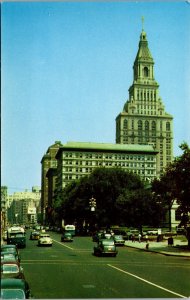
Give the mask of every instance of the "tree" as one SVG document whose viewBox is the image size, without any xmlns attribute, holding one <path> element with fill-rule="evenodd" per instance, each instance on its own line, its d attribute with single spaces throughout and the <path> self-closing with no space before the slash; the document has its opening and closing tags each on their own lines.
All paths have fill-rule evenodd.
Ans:
<svg viewBox="0 0 190 300">
<path fill-rule="evenodd" d="M 173 162 L 168 166 L 165 173 L 161 176 L 160 180 L 155 180 L 153 183 L 152 188 L 156 195 L 160 195 L 164 205 L 167 204 L 170 210 L 175 199 L 179 205 L 179 209 L 181 212 L 181 223 L 187 230 L 187 234 L 189 246 L 190 246 L 190 240 L 189 225 L 190 203 L 190 149 L 186 143 L 182 143 L 179 147 L 183 150 L 183 154 L 180 156 L 175 158 Z"/>
<path fill-rule="evenodd" d="M 88 177 L 84 177 L 80 180 L 73 182 L 64 189 L 62 193 L 61 216 L 67 223 L 77 222 L 80 227 L 85 223 L 87 224 L 96 223 L 100 226 L 110 226 L 114 224 L 121 225 L 127 225 L 141 228 L 144 223 L 151 225 L 158 224 L 157 208 L 152 199 L 150 191 L 146 189 L 139 176 L 136 175 L 118 168 L 98 168 Z M 96 200 L 96 210 L 92 213 L 90 210 L 89 201 L 93 196 Z"/>
</svg>

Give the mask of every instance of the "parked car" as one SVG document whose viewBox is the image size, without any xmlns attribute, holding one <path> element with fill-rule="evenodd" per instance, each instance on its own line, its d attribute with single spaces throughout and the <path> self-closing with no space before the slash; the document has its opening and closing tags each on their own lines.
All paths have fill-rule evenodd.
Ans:
<svg viewBox="0 0 190 300">
<path fill-rule="evenodd" d="M 49 234 L 45 233 L 41 233 L 39 238 L 38 241 L 38 246 L 52 246 L 53 242 Z"/>
<path fill-rule="evenodd" d="M 31 294 L 29 286 L 27 282 L 23 279 L 18 279 L 13 278 L 9 279 L 1 279 L 1 299 L 29 299 L 31 296 Z"/>
<path fill-rule="evenodd" d="M 147 233 L 149 235 L 157 235 L 158 234 L 158 230 L 156 229 L 151 229 L 153 230 L 148 230 Z"/>
<path fill-rule="evenodd" d="M 1 263 L 3 261 L 18 262 L 19 262 L 15 254 L 11 253 L 3 252 L 1 252 Z"/>
<path fill-rule="evenodd" d="M 14 254 L 17 260 L 20 262 L 21 259 L 20 256 L 18 249 L 16 245 L 12 245 L 10 244 L 8 245 L 2 245 L 1 248 L 1 254 L 4 253 Z"/>
<path fill-rule="evenodd" d="M 73 237 L 71 233 L 63 233 L 61 237 L 61 242 L 73 242 Z"/>
<path fill-rule="evenodd" d="M 1 278 L 10 278 L 25 279 L 23 269 L 20 265 L 19 262 L 15 261 L 14 262 L 10 261 L 3 261 L 5 260 L 1 261 Z"/>
<path fill-rule="evenodd" d="M 40 235 L 41 234 L 37 231 L 32 231 L 30 234 L 30 240 L 38 240 Z"/>
<path fill-rule="evenodd" d="M 101 239 L 103 240 L 99 240 L 99 241 L 95 247 L 94 248 L 94 255 L 99 256 L 107 255 L 111 256 L 116 257 L 117 253 L 118 255 L 118 250 L 117 252 L 116 247 L 113 239 Z"/>
<path fill-rule="evenodd" d="M 122 235 L 114 235 L 113 238 L 114 242 L 116 246 L 124 246 L 125 242 L 125 241 Z"/>
</svg>

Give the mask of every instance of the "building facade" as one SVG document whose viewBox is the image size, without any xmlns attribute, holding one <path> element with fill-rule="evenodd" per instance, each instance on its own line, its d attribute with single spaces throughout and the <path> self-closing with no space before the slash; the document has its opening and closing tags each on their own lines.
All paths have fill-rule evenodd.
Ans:
<svg viewBox="0 0 190 300">
<path fill-rule="evenodd" d="M 48 195 L 48 190 L 50 187 L 50 185 L 48 185 L 48 181 L 49 181 L 47 174 L 50 169 L 56 169 L 57 167 L 57 161 L 55 158 L 57 152 L 62 145 L 60 141 L 55 141 L 55 143 L 48 148 L 45 154 L 42 158 L 41 163 L 41 210 L 42 220 L 40 221 L 44 222 L 45 218 L 45 212 L 49 204 Z"/>
<path fill-rule="evenodd" d="M 7 190 L 8 190 L 6 186 L 1 186 L 1 238 L 3 234 L 3 233 L 5 230 L 7 222 Z"/>
<path fill-rule="evenodd" d="M 22 192 L 15 192 L 11 195 L 7 195 L 7 202 L 9 203 L 9 207 L 7 209 L 7 220 L 9 224 L 33 224 L 37 222 L 37 219 L 40 212 L 41 192 L 40 187 L 32 187 L 32 191 L 26 190 Z"/>
<path fill-rule="evenodd" d="M 163 172 L 165 168 L 173 159 L 173 117 L 165 111 L 165 107 L 159 94 L 159 86 L 154 77 L 154 61 L 149 49 L 146 33 L 143 29 L 140 36 L 139 46 L 133 67 L 133 82 L 129 89 L 129 98 L 124 105 L 123 110 L 116 118 L 116 143 L 121 144 L 140 144 L 138 145 L 152 144 L 157 149 L 159 153 L 157 157 L 157 176 L 159 177 Z"/>
<path fill-rule="evenodd" d="M 56 187 L 59 192 L 70 182 L 81 178 L 92 173 L 94 169 L 99 167 L 112 168 L 120 168 L 126 171 L 132 172 L 138 175 L 145 181 L 147 180 L 150 181 L 156 177 L 156 160 L 157 152 L 152 145 L 126 145 L 114 144 L 98 143 L 76 142 L 68 142 L 59 149 L 56 156 L 57 162 L 57 176 Z"/>
</svg>

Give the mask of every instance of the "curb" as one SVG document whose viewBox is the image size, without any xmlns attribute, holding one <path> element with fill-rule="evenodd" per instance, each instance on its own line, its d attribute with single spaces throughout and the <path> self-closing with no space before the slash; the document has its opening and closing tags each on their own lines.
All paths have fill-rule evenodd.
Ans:
<svg viewBox="0 0 190 300">
<path fill-rule="evenodd" d="M 148 252 L 156 253 L 168 256 L 174 256 L 183 257 L 190 258 L 190 255 L 188 255 L 177 253 L 164 251 L 160 251 L 151 249 L 148 249 L 140 248 L 128 245 L 124 245 L 127 247 L 143 251 Z"/>
</svg>

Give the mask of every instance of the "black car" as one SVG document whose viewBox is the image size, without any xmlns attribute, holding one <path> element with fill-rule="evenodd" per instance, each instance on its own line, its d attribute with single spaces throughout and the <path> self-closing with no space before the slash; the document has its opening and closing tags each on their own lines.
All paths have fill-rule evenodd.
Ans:
<svg viewBox="0 0 190 300">
<path fill-rule="evenodd" d="M 102 256 L 104 255 L 116 257 L 117 253 L 118 255 L 118 250 L 117 252 L 116 247 L 113 239 L 101 239 L 94 248 L 94 255 L 98 256 Z"/>
<path fill-rule="evenodd" d="M 73 237 L 71 233 L 63 233 L 61 237 L 61 242 L 73 242 Z"/>
<path fill-rule="evenodd" d="M 1 279 L 1 299 L 29 299 L 31 296 L 31 294 L 29 286 L 27 282 L 23 279 L 18 279 L 13 278 L 9 279 Z"/>
<path fill-rule="evenodd" d="M 30 240 L 38 240 L 40 235 L 41 234 L 37 231 L 32 231 L 30 234 Z"/>
</svg>

